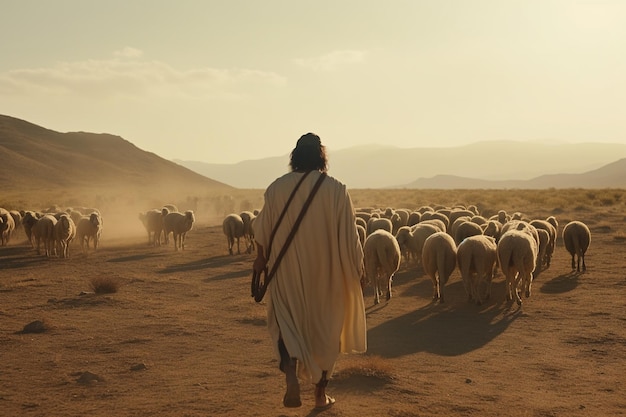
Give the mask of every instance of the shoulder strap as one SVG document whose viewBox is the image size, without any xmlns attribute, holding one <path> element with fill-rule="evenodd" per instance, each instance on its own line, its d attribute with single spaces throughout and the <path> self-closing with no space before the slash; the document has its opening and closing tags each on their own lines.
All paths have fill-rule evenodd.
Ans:
<svg viewBox="0 0 626 417">
<path fill-rule="evenodd" d="M 265 294 L 267 287 L 274 275 L 294 236 L 307 210 L 311 203 L 314 196 L 317 192 L 326 176 L 326 173 L 322 173 L 316 182 L 301 210 L 289 234 L 270 271 L 266 275 L 262 283 L 258 282 L 257 284 L 259 287 L 257 292 L 253 291 L 255 301 L 260 302 Z M 295 193 L 295 189 L 287 203 L 287 206 Z M 270 239 L 270 243 L 277 228 L 276 226 Z M 287 209 L 284 209 L 279 222 L 282 218 Z M 296 190 L 302 181 L 302 178 L 301 180 L 296 187 Z"/>
<path fill-rule="evenodd" d="M 271 250 L 272 243 L 278 228 L 282 221 L 296 193 L 299 188 L 311 171 L 306 171 L 300 179 L 291 193 L 272 231 L 270 235 L 268 246 L 265 255 L 265 259 L 269 259 L 269 255 Z"/>
</svg>

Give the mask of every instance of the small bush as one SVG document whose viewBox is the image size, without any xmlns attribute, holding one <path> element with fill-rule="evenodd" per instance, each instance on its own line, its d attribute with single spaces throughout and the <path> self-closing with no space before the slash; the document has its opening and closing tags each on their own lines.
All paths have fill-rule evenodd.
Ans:
<svg viewBox="0 0 626 417">
<path fill-rule="evenodd" d="M 90 280 L 90 285 L 95 294 L 106 294 L 117 293 L 119 286 L 119 282 L 117 279 L 109 277 L 96 277 Z"/>
<path fill-rule="evenodd" d="M 353 377 L 365 377 L 374 378 L 386 382 L 391 382 L 394 378 L 390 361 L 379 356 L 373 355 L 366 355 L 362 356 L 353 356 L 343 361 L 339 370 L 334 377 L 337 379 L 345 379 Z"/>
</svg>

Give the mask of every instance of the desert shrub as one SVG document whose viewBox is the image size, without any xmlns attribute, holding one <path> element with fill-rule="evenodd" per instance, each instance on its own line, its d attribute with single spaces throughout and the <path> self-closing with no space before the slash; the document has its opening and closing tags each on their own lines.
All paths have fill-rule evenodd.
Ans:
<svg viewBox="0 0 626 417">
<path fill-rule="evenodd" d="M 95 294 L 106 294 L 117 293 L 119 286 L 119 282 L 117 279 L 110 277 L 93 277 L 90 282 L 90 286 Z"/>
<path fill-rule="evenodd" d="M 378 379 L 387 382 L 391 382 L 394 378 L 391 363 L 389 360 L 376 355 L 354 355 L 347 357 L 341 363 L 339 369 L 334 377 L 336 379 L 345 379 L 353 377 L 368 377 Z"/>
</svg>

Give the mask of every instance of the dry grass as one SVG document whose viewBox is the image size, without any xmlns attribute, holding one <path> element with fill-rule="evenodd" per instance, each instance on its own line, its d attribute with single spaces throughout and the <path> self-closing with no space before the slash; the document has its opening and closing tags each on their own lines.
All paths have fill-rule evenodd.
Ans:
<svg viewBox="0 0 626 417">
<path fill-rule="evenodd" d="M 384 382 L 392 382 L 395 378 L 391 361 L 376 355 L 357 355 L 353 356 L 347 356 L 341 363 L 340 369 L 336 372 L 333 378 L 337 380 L 347 379 L 357 377 L 363 377 L 374 378 Z"/>
<path fill-rule="evenodd" d="M 119 280 L 111 277 L 95 277 L 90 280 L 90 286 L 95 294 L 109 294 L 116 293 L 119 288 Z"/>
</svg>

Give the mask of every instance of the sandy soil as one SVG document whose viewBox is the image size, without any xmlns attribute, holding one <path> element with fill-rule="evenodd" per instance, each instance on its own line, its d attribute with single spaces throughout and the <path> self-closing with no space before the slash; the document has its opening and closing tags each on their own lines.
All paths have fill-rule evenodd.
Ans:
<svg viewBox="0 0 626 417">
<path fill-rule="evenodd" d="M 228 255 L 221 227 L 199 224 L 188 234 L 186 251 L 175 252 L 172 247 L 149 248 L 143 234 L 115 238 L 104 230 L 101 248 L 84 254 L 74 245 L 69 259 L 38 257 L 21 236 L 0 252 L 0 416 L 304 416 L 538 416 L 626 416 L 626 274 L 625 239 L 616 235 L 614 224 L 624 224 L 623 212 L 599 222 L 594 213 L 558 215 L 562 227 L 569 218 L 587 221 L 593 233 L 585 274 L 571 271 L 569 256 L 559 241 L 552 266 L 540 274 L 522 308 L 504 302 L 503 275 L 495 277 L 492 299 L 481 307 L 468 303 L 457 269 L 448 284 L 445 305 L 431 303 L 431 285 L 420 266 L 403 265 L 394 280 L 392 301 L 374 307 L 371 289 L 366 289 L 369 349 L 366 355 L 341 356 L 328 390 L 337 400 L 335 407 L 320 414 L 313 410 L 313 386 L 303 385 L 303 407 L 285 410 L 281 402 L 286 384 L 275 362 L 266 329 L 265 306 L 250 299 L 249 282 L 253 254 Z M 117 294 L 93 295 L 90 283 L 96 278 L 118 280 Z M 38 319 L 44 322 L 44 333 L 22 332 L 26 325 Z"/>
</svg>

